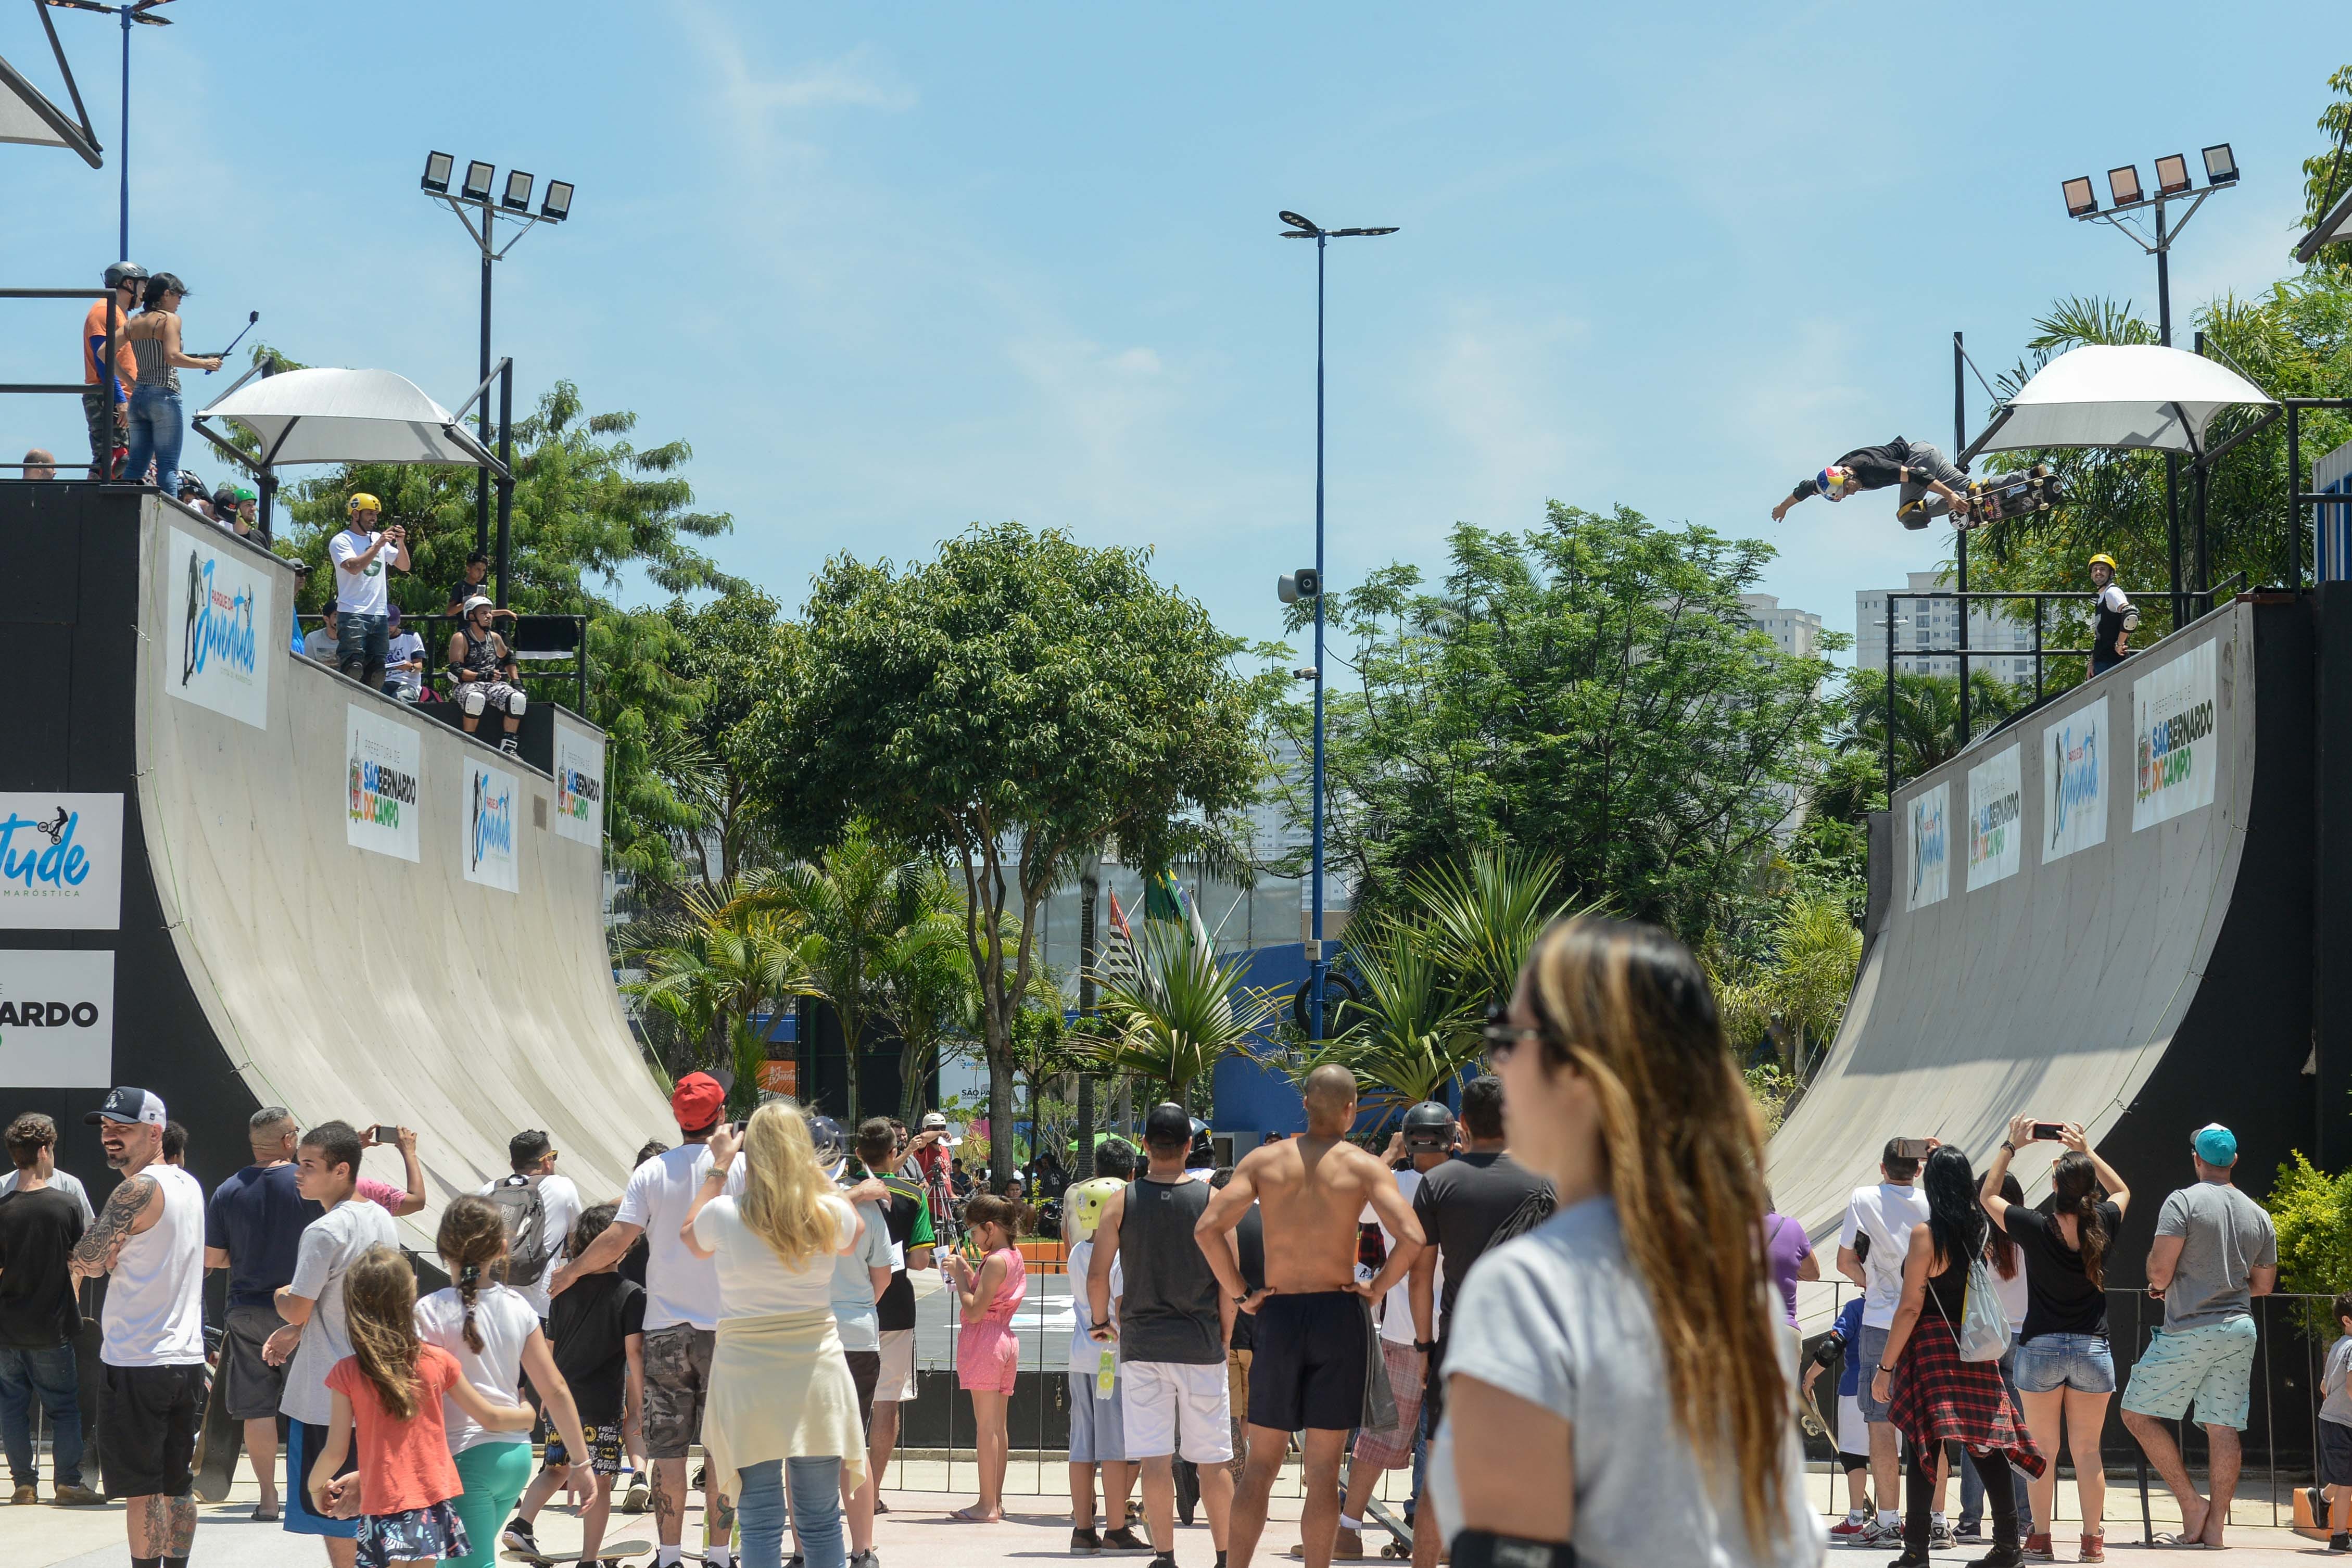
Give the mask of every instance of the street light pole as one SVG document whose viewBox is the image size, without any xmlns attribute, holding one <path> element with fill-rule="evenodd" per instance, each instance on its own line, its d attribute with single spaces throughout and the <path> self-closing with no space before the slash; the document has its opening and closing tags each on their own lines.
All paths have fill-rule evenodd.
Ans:
<svg viewBox="0 0 2352 1568">
<path fill-rule="evenodd" d="M 131 54 L 131 37 L 133 23 L 162 26 L 173 25 L 170 18 L 155 14 L 156 8 L 172 0 L 126 0 L 117 5 L 105 4 L 102 0 L 41 0 L 50 7 L 93 12 L 118 16 L 121 36 L 120 138 L 117 153 L 119 177 L 118 259 L 129 260 L 129 177 Z"/>
</svg>

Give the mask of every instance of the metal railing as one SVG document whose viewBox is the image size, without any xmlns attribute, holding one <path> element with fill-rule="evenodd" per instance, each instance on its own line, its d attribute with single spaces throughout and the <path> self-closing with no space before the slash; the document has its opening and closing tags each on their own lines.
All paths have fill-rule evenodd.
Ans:
<svg viewBox="0 0 2352 1568">
<path fill-rule="evenodd" d="M 551 637 L 534 636 L 527 640 L 544 643 L 569 639 L 570 647 L 516 647 L 512 634 L 505 632 L 520 677 L 527 682 L 562 679 L 571 686 L 574 712 L 587 712 L 587 664 L 586 648 L 588 616 L 582 615 L 518 615 L 510 626 L 530 626 L 533 633 L 559 633 Z M 415 630 L 424 642 L 425 668 L 420 673 L 421 701 L 451 701 L 454 696 L 446 677 L 446 639 L 463 624 L 462 617 L 445 616 L 403 616 L 403 630 Z M 324 614 L 298 614 L 294 619 L 306 629 L 325 625 Z"/>
<path fill-rule="evenodd" d="M 108 390 L 114 384 L 118 343 L 121 342 L 123 319 L 115 300 L 116 290 L 108 287 L 65 289 L 0 288 L 0 300 L 108 300 L 108 330 L 104 344 L 104 357 L 99 367 L 100 378 L 96 384 L 0 384 L 0 395 L 82 395 L 93 390 Z M 59 468 L 80 468 L 101 479 L 109 477 L 96 461 L 59 461 L 53 466 Z M 20 462 L 0 463 L 0 470 L 24 468 L 29 466 Z"/>
</svg>

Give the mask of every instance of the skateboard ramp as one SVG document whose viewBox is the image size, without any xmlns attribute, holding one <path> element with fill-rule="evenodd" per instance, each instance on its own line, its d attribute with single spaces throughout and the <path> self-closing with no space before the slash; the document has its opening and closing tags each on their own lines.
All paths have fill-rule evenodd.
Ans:
<svg viewBox="0 0 2352 1568">
<path fill-rule="evenodd" d="M 208 1188 L 245 1162 L 244 1119 L 261 1103 L 285 1104 L 305 1123 L 331 1118 L 417 1128 L 429 1205 L 402 1223 L 405 1242 L 427 1252 L 442 1203 L 507 1170 L 506 1141 L 520 1128 L 544 1127 L 590 1201 L 618 1194 L 643 1141 L 675 1131 L 619 1009 L 602 931 L 602 732 L 559 710 L 533 767 L 288 651 L 292 578 L 283 562 L 159 498 L 117 487 L 48 485 L 24 519 L 0 499 L 0 567 L 34 589 L 48 623 L 0 622 L 0 647 L 33 661 L 33 684 L 47 688 L 26 745 L 0 764 L 0 802 L 24 818 L 68 807 L 89 864 L 119 878 L 119 910 L 89 910 L 80 897 L 11 901 L 15 882 L 1 885 L 0 1000 L 55 971 L 85 990 L 49 1000 L 101 1022 L 73 1054 L 0 1021 L 0 1075 L 16 1104 L 50 1110 L 66 1126 L 61 1162 L 90 1179 L 104 1175 L 80 1119 L 112 1081 L 152 1087 L 191 1131 L 190 1164 Z M 369 1152 L 368 1174 L 398 1180 L 396 1152 Z"/>
<path fill-rule="evenodd" d="M 2225 606 L 1900 788 L 1891 802 L 1894 853 L 1885 907 L 1841 1030 L 1822 1066 L 1770 1146 L 1770 1179 L 1779 1208 L 1801 1219 L 1817 1244 L 1833 1238 L 1853 1188 L 1874 1180 L 1882 1145 L 1892 1136 L 1937 1136 L 1981 1163 L 2014 1114 L 2081 1124 L 2140 1194 L 2116 1258 L 2136 1279 L 2159 1194 L 2191 1179 L 2186 1150 L 2193 1128 L 2217 1119 L 2240 1131 L 2246 1179 L 2259 1194 L 2292 1144 L 2310 1145 L 2311 701 L 2313 660 L 2307 605 L 2241 601 Z M 2032 1197 L 2044 1194 L 2056 1144 L 2029 1148 L 2013 1165 Z"/>
</svg>

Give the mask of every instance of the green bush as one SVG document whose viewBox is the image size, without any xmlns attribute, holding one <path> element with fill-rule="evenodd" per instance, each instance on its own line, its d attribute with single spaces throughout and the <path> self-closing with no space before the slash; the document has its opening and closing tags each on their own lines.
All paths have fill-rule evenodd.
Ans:
<svg viewBox="0 0 2352 1568">
<path fill-rule="evenodd" d="M 2331 1174 L 2319 1170 L 2298 1150 L 2289 1163 L 2282 1165 L 2265 1204 L 2276 1229 L 2280 1270 L 2278 1289 L 2286 1293 L 2330 1296 L 2352 1287 L 2352 1173 Z M 2314 1331 L 2333 1339 L 2336 1331 L 2326 1302 L 2305 1303 L 2304 1315 Z"/>
</svg>

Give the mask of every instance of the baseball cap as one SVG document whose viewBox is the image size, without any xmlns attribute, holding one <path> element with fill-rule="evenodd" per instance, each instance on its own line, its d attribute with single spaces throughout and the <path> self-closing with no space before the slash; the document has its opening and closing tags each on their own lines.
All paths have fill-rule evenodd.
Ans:
<svg viewBox="0 0 2352 1568">
<path fill-rule="evenodd" d="M 840 1123 L 831 1117 L 819 1115 L 809 1119 L 809 1131 L 818 1163 L 831 1178 L 839 1178 L 846 1162 L 846 1140 Z"/>
<path fill-rule="evenodd" d="M 671 1095 L 671 1106 L 675 1119 L 683 1131 L 695 1132 L 716 1124 L 724 1108 L 727 1091 L 709 1074 L 698 1072 L 688 1075 L 677 1081 Z"/>
<path fill-rule="evenodd" d="M 1190 1148 L 1193 1139 L 1193 1121 L 1182 1107 L 1170 1100 L 1154 1106 L 1147 1116 L 1142 1134 L 1146 1144 L 1152 1146 Z"/>
<path fill-rule="evenodd" d="M 2218 1123 L 2210 1123 L 2194 1133 L 2192 1146 L 2197 1155 L 2208 1165 L 2222 1168 L 2233 1165 L 2238 1158 L 2238 1143 L 2233 1131 Z"/>
<path fill-rule="evenodd" d="M 142 1089 L 131 1087 L 117 1087 L 111 1089 L 100 1109 L 86 1115 L 85 1124 L 107 1122 L 163 1126 L 167 1119 L 164 1104 L 160 1097 Z"/>
<path fill-rule="evenodd" d="M 921 1121 L 919 1130 L 925 1131 L 949 1131 L 950 1124 L 943 1113 L 935 1110 L 925 1114 Z M 963 1141 L 961 1137 L 952 1135 L 941 1141 L 949 1147 L 960 1147 Z"/>
</svg>

